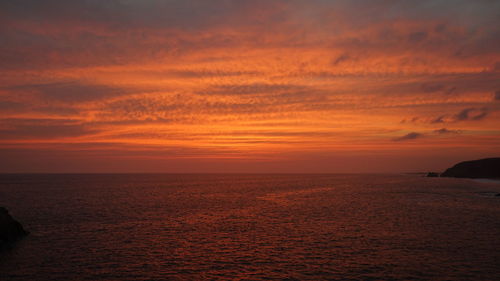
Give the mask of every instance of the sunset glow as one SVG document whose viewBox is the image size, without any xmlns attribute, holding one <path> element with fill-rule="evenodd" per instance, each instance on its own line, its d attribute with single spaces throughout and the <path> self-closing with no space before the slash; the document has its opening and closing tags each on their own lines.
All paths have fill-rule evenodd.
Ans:
<svg viewBox="0 0 500 281">
<path fill-rule="evenodd" d="M 408 172 L 444 169 L 456 161 L 500 155 L 500 2 L 486 1 L 346 1 L 154 1 L 1 1 L 0 11 L 0 172 L 392 172 Z"/>
</svg>

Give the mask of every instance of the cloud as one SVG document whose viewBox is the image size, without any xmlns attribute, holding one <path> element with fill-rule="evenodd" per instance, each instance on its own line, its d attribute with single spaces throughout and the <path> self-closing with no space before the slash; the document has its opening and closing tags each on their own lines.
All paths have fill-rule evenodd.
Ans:
<svg viewBox="0 0 500 281">
<path fill-rule="evenodd" d="M 454 116 L 456 121 L 468 121 L 466 120 L 476 121 L 481 120 L 488 116 L 489 112 L 490 111 L 486 108 L 466 108 Z"/>
<path fill-rule="evenodd" d="M 201 70 L 170 70 L 165 72 L 159 71 L 151 71 L 146 73 L 149 77 L 153 76 L 164 77 L 189 78 L 207 78 L 224 77 L 251 76 L 255 76 L 263 73 L 256 71 L 231 71 L 217 70 L 213 71 Z"/>
<path fill-rule="evenodd" d="M 255 83 L 250 84 L 232 84 L 220 85 L 214 86 L 208 89 L 198 92 L 198 94 L 205 95 L 203 94 L 214 95 L 250 95 L 259 94 L 272 95 L 282 93 L 292 93 L 303 92 L 307 90 L 309 91 L 313 90 L 312 87 L 306 87 L 301 85 L 285 84 L 273 84 Z"/>
<path fill-rule="evenodd" d="M 415 44 L 416 44 L 422 41 L 428 37 L 428 36 L 427 32 L 423 31 L 417 31 L 409 34 L 408 39 L 410 43 Z"/>
<path fill-rule="evenodd" d="M 479 121 L 484 119 L 489 116 L 491 110 L 485 107 L 481 108 L 474 108 L 466 108 L 462 110 L 455 114 L 444 114 L 437 117 L 433 119 L 431 119 L 426 123 L 433 124 L 452 123 L 456 122 L 469 121 Z"/>
<path fill-rule="evenodd" d="M 64 116 L 77 115 L 81 112 L 76 108 L 75 108 L 67 106 L 62 106 L 56 107 L 58 106 L 42 106 L 38 107 L 36 106 L 31 109 L 31 110 L 35 112 L 43 113 L 56 116 Z"/>
<path fill-rule="evenodd" d="M 416 140 L 414 139 L 422 138 L 424 135 L 420 133 L 415 132 L 411 132 L 403 136 L 395 138 L 392 140 L 397 142 L 401 141 Z"/>
<path fill-rule="evenodd" d="M 95 23 L 112 28 L 118 28 L 129 29 L 140 26 L 147 28 L 159 28 L 171 26 L 187 29 L 201 28 L 218 24 L 229 21 L 235 24 L 245 22 L 250 25 L 249 19 L 258 19 L 254 13 L 260 12 L 261 17 L 271 16 L 286 3 L 282 0 L 272 2 L 261 0 L 244 0 L 234 1 L 216 0 L 208 2 L 203 0 L 172 0 L 168 1 L 160 0 L 137 1 L 117 0 L 111 0 L 104 2 L 97 0 L 90 0 L 72 3 L 62 0 L 46 0 L 43 4 L 35 0 L 20 0 L 15 2 L 9 1 L 2 1 L 0 5 L 4 18 L 13 19 L 20 17 L 33 21 L 39 20 L 50 21 L 57 23 L 66 22 L 74 24 L 90 24 Z"/>
<path fill-rule="evenodd" d="M 444 93 L 447 95 L 451 95 L 455 93 L 457 89 L 457 87 L 451 87 L 447 89 L 446 89 Z"/>
<path fill-rule="evenodd" d="M 402 141 L 406 141 L 418 139 L 425 137 L 427 135 L 431 135 L 429 134 L 424 134 L 416 132 L 411 132 L 407 134 L 400 137 L 395 138 L 392 140 L 398 142 Z M 437 129 L 431 132 L 438 135 L 448 135 L 457 134 L 461 133 L 461 131 L 455 130 L 451 130 L 444 128 L 440 129 Z"/>
<path fill-rule="evenodd" d="M 448 57 L 450 50 L 471 56 L 484 56 L 487 47 L 490 54 L 496 54 L 495 44 L 498 33 L 490 24 L 496 20 L 495 9 L 500 6 L 496 3 L 477 1 L 473 4 L 467 1 L 454 5 L 445 2 L 423 1 L 416 3 L 405 1 L 396 5 L 389 1 L 315 1 L 255 0 L 225 1 L 181 0 L 163 1 L 159 0 L 139 1 L 112 0 L 103 2 L 96 0 L 74 2 L 57 0 L 46 0 L 43 5 L 37 0 L 0 1 L 0 16 L 5 24 L 0 33 L 4 39 L 0 48 L 3 61 L 8 60 L 11 66 L 23 64 L 27 67 L 36 61 L 46 67 L 56 64 L 62 64 L 66 66 L 122 63 L 149 58 L 153 59 L 164 58 L 168 52 L 178 58 L 181 53 L 226 46 L 233 50 L 239 46 L 264 48 L 317 46 L 336 49 L 335 55 L 327 61 L 338 64 L 358 55 L 370 58 L 383 54 L 399 59 L 404 57 L 409 61 L 432 65 Z M 483 16 L 478 17 L 465 11 L 476 11 Z M 434 7 L 447 13 L 438 12 L 428 7 Z M 407 51 L 414 50 L 416 54 Z"/>
<path fill-rule="evenodd" d="M 498 101 L 498 15 L 499 1 L 447 1 L 275 0 L 168 0 L 108 0 L 69 1 L 57 0 L 0 1 L 0 101 L 0 109 L 4 119 L 0 123 L 0 137 L 36 146 L 43 140 L 76 142 L 96 140 L 145 146 L 152 143 L 176 149 L 196 148 L 208 152 L 214 146 L 223 150 L 246 148 L 248 155 L 255 152 L 271 154 L 293 142 L 293 150 L 333 150 L 342 147 L 376 151 L 380 146 L 403 147 L 408 143 L 394 143 L 389 139 L 399 132 L 396 142 L 425 138 L 425 147 L 441 148 L 450 143 L 457 148 L 470 138 L 492 139 L 486 134 L 498 134 L 493 121 L 497 111 L 497 104 L 491 104 L 492 97 Z M 468 121 L 477 134 L 453 139 L 451 129 L 433 129 L 452 126 L 447 123 Z M 402 115 L 409 131 L 399 131 Z M 493 122 L 474 122 L 488 117 Z"/>
<path fill-rule="evenodd" d="M 435 92 L 442 91 L 444 90 L 445 86 L 441 84 L 427 83 L 425 83 L 421 85 L 421 87 L 422 91 L 426 93 L 431 93 Z"/>
<path fill-rule="evenodd" d="M 455 86 L 447 86 L 443 84 L 438 83 L 434 83 L 430 82 L 432 83 L 425 83 L 421 84 L 420 88 L 423 93 L 434 93 L 438 92 L 447 95 L 451 95 L 457 92 L 457 87 Z M 450 79 L 451 81 L 449 82 L 454 82 L 456 83 L 458 81 L 454 81 Z"/>
<path fill-rule="evenodd" d="M 8 101 L 4 101 L 0 100 L 0 111 L 6 112 L 7 111 L 15 111 L 20 110 L 25 108 L 25 104 L 20 102 Z"/>
<path fill-rule="evenodd" d="M 446 116 L 444 115 L 442 115 L 430 121 L 431 125 L 432 124 L 444 123 L 444 119 Z"/>
<path fill-rule="evenodd" d="M 455 117 L 456 120 L 461 121 L 468 120 L 469 118 L 469 113 L 474 109 L 468 108 L 470 109 L 465 109 L 456 114 Z"/>
<path fill-rule="evenodd" d="M 492 72 L 500 72 L 500 62 L 495 62 L 491 69 Z"/>
<path fill-rule="evenodd" d="M 433 131 L 434 133 L 442 135 L 449 134 L 457 134 L 461 132 L 458 130 L 451 130 L 444 128 L 440 129 L 438 129 Z"/>
<path fill-rule="evenodd" d="M 94 128 L 89 128 L 77 120 L 67 119 L 34 119 L 12 118 L 0 119 L 0 139 L 7 139 L 11 140 L 22 139 L 53 139 L 69 137 L 75 137 L 92 134 L 98 132 L 98 130 Z"/>
<path fill-rule="evenodd" d="M 17 94 L 28 93 L 33 93 L 35 97 L 47 101 L 58 101 L 71 103 L 80 102 L 85 102 L 105 99 L 117 96 L 129 94 L 134 92 L 134 90 L 94 84 L 89 84 L 77 81 L 72 81 L 70 82 L 59 82 L 40 84 L 28 84 L 3 88 L 3 89 Z"/>
<path fill-rule="evenodd" d="M 343 54 L 339 56 L 333 61 L 333 65 L 337 66 L 338 65 L 346 61 L 352 60 L 353 59 L 350 55 L 346 54 Z"/>
</svg>

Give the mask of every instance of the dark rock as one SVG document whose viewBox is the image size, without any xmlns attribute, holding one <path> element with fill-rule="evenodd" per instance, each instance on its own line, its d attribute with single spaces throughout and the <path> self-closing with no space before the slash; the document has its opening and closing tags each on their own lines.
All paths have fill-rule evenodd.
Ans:
<svg viewBox="0 0 500 281">
<path fill-rule="evenodd" d="M 494 196 L 499 197 L 500 197 L 500 193 L 498 193 Z"/>
<path fill-rule="evenodd" d="M 5 243 L 14 241 L 27 235 L 28 233 L 19 222 L 12 218 L 8 212 L 8 210 L 0 206 L 0 245 Z"/>
<path fill-rule="evenodd" d="M 427 173 L 426 177 L 439 177 L 439 173 L 432 172 L 428 172 L 430 173 Z"/>
<path fill-rule="evenodd" d="M 488 178 L 495 179 L 500 178 L 500 158 L 489 158 L 480 160 L 468 161 L 462 162 L 457 164 L 451 168 L 447 169 L 444 173 L 441 174 L 441 177 L 471 178 Z"/>
</svg>

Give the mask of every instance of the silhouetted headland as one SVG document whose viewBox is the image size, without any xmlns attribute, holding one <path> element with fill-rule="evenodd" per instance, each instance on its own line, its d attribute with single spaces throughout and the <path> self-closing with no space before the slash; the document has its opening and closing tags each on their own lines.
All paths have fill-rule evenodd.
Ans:
<svg viewBox="0 0 500 281">
<path fill-rule="evenodd" d="M 10 216 L 7 209 L 3 207 L 0 207 L 0 247 L 7 243 L 15 241 L 27 235 L 29 232 L 26 231 L 20 223 Z"/>
<path fill-rule="evenodd" d="M 485 159 L 477 160 L 461 162 L 448 169 L 443 173 L 442 172 L 441 177 L 471 178 L 479 178 L 500 179 L 500 158 L 487 158 Z"/>
</svg>

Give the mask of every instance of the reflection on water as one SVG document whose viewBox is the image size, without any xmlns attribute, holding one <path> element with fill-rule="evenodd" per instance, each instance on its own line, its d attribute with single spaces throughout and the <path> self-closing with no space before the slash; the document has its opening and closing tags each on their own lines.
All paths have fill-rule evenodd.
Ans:
<svg viewBox="0 0 500 281">
<path fill-rule="evenodd" d="M 492 280 L 500 276 L 500 198 L 476 196 L 482 192 L 499 192 L 500 186 L 459 179 L 425 178 L 409 175 L 0 175 L 0 205 L 5 206 L 33 233 L 10 250 L 0 253 L 0 280 L 189 280 L 212 279 L 243 280 L 269 279 L 274 280 L 320 280 L 325 279 L 360 280 Z"/>
</svg>

